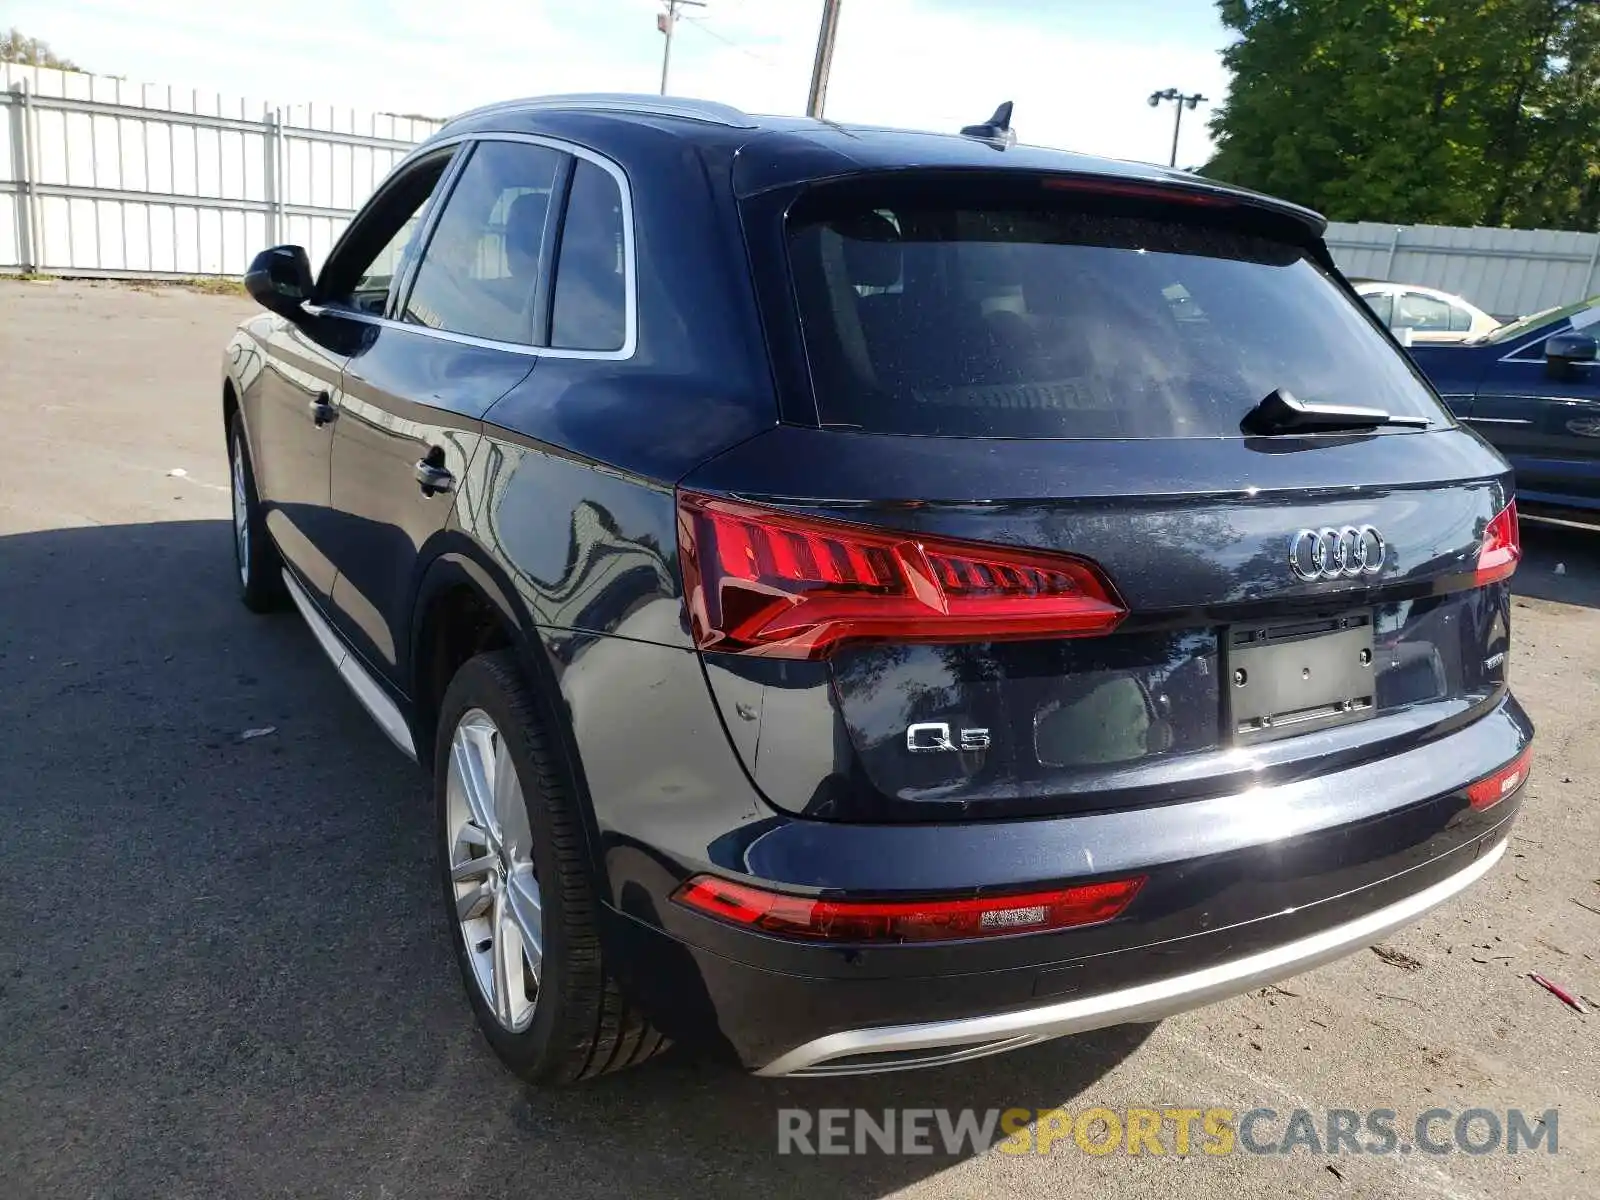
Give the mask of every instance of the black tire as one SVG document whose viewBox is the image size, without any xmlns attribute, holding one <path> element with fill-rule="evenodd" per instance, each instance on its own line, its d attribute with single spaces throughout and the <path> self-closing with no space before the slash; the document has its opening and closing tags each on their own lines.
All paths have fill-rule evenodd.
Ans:
<svg viewBox="0 0 1600 1200">
<path fill-rule="evenodd" d="M 253 612 L 264 613 L 281 608 L 287 598 L 280 557 L 268 534 L 262 512 L 249 453 L 244 439 L 242 418 L 236 410 L 229 424 L 230 494 L 233 498 L 236 522 L 238 499 L 234 494 L 234 471 L 242 468 L 244 487 L 248 553 L 242 553 L 236 525 L 233 539 L 235 563 L 241 601 Z"/>
<path fill-rule="evenodd" d="M 498 651 L 471 658 L 454 676 L 441 703 L 434 758 L 434 799 L 442 901 L 461 977 L 482 1033 L 503 1062 L 526 1082 L 547 1086 L 568 1084 L 644 1062 L 669 1044 L 622 995 L 603 963 L 597 927 L 598 888 L 588 856 L 577 792 L 511 651 Z M 479 988 L 456 911 L 456 894 L 451 876 L 447 782 L 454 734 L 464 715 L 479 709 L 490 717 L 509 751 L 525 801 L 542 913 L 542 966 L 531 1023 L 518 1033 L 500 1023 Z"/>
</svg>

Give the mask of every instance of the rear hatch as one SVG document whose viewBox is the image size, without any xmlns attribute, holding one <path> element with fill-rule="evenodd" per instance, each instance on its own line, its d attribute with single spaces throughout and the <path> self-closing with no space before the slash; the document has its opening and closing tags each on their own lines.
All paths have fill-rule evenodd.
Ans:
<svg viewBox="0 0 1600 1200">
<path fill-rule="evenodd" d="M 1204 190 L 1009 171 L 861 176 L 747 202 L 745 219 L 788 422 L 708 463 L 680 485 L 680 546 L 694 634 L 730 738 L 765 798 L 783 810 L 834 820 L 953 820 L 1092 811 L 1227 793 L 1367 761 L 1440 735 L 1483 713 L 1505 689 L 1510 575 L 1518 554 L 1509 468 L 1473 434 L 1458 427 L 1363 307 L 1334 277 L 1314 227 L 1290 213 Z M 1267 421 L 1294 397 L 1312 416 Z M 1316 416 L 1325 406 L 1362 407 L 1367 413 Z"/>
</svg>

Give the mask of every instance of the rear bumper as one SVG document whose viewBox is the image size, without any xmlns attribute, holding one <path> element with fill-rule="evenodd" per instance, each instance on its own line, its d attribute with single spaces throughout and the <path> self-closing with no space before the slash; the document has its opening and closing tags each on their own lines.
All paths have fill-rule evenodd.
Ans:
<svg viewBox="0 0 1600 1200">
<path fill-rule="evenodd" d="M 1508 843 L 1502 838 L 1463 868 L 1423 890 L 1350 921 L 1279 946 L 1204 969 L 1098 995 L 1010 1013 L 837 1032 L 806 1042 L 756 1070 L 762 1076 L 862 1074 L 905 1069 L 964 1060 L 1116 1024 L 1156 1020 L 1281 979 L 1336 959 L 1410 923 L 1475 883 L 1501 859 Z"/>
<path fill-rule="evenodd" d="M 676 1040 L 711 1045 L 761 1074 L 837 1074 L 895 1069 L 976 1056 L 1094 1027 L 1157 1018 L 1308 969 L 1401 925 L 1473 882 L 1497 858 L 1522 799 L 1520 790 L 1486 811 L 1471 808 L 1464 788 L 1515 758 L 1532 739 L 1532 726 L 1513 698 L 1505 695 L 1488 713 L 1404 752 L 1355 767 L 1223 797 L 1041 820 L 939 824 L 847 825 L 759 813 L 737 825 L 693 825 L 686 806 L 665 808 L 647 837 L 613 838 L 606 860 L 613 901 L 606 909 L 607 957 L 632 997 Z M 1142 874 L 1147 881 L 1121 918 L 1083 929 L 945 943 L 858 945 L 807 943 L 751 931 L 687 909 L 670 898 L 685 877 L 701 870 L 782 891 L 869 896 L 979 895 Z"/>
</svg>

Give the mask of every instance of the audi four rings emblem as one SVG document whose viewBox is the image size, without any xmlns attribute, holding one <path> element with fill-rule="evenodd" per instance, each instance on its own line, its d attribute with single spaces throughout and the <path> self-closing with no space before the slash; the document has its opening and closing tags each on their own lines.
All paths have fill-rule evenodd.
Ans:
<svg viewBox="0 0 1600 1200">
<path fill-rule="evenodd" d="M 1289 561 L 1293 574 L 1304 581 L 1315 581 L 1378 575 L 1384 567 L 1386 556 L 1386 543 L 1380 532 L 1371 525 L 1336 528 L 1302 529 L 1292 536 L 1289 546 Z"/>
</svg>

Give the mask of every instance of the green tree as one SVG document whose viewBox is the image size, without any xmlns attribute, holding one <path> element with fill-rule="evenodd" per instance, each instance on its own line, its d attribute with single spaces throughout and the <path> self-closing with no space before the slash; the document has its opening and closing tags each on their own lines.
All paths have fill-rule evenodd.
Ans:
<svg viewBox="0 0 1600 1200">
<path fill-rule="evenodd" d="M 0 35 L 0 62 L 5 62 L 59 69 L 66 71 L 82 71 L 80 67 L 70 60 L 60 57 L 53 52 L 48 43 L 40 39 L 29 37 L 13 26 L 9 31 Z"/>
<path fill-rule="evenodd" d="M 1335 219 L 1594 229 L 1600 214 L 1600 11 L 1581 0 L 1217 0 L 1223 23 L 1241 36 L 1223 52 L 1234 81 L 1228 103 L 1211 121 L 1218 150 L 1206 173 L 1306 203 Z"/>
</svg>

